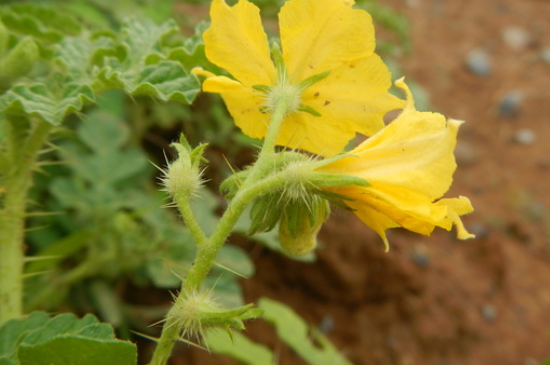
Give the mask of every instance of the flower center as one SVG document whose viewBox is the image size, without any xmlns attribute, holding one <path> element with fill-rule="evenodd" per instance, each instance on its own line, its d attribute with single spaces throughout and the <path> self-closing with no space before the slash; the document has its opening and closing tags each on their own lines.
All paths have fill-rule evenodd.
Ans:
<svg viewBox="0 0 550 365">
<path fill-rule="evenodd" d="M 286 110 L 285 114 L 290 114 L 299 110 L 301 103 L 301 99 L 302 89 L 294 85 L 289 84 L 284 81 L 280 83 L 271 87 L 267 94 L 265 106 L 268 112 L 273 112 L 278 105 L 282 104 L 286 105 Z"/>
</svg>

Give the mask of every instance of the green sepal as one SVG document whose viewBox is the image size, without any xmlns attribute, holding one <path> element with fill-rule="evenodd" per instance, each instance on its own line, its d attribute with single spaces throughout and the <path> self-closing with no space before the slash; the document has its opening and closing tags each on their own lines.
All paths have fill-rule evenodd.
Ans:
<svg viewBox="0 0 550 365">
<path fill-rule="evenodd" d="M 312 115 L 316 117 L 321 117 L 322 115 L 322 114 L 318 112 L 318 111 L 311 107 L 303 104 L 301 104 L 298 109 L 298 111 L 304 112 Z"/>
<path fill-rule="evenodd" d="M 312 191 L 314 191 L 316 195 L 317 195 L 326 199 L 331 203 L 335 205 L 339 208 L 343 210 L 352 210 L 352 209 L 344 203 L 347 201 L 353 201 L 354 199 L 348 197 L 343 195 L 328 191 L 320 189 L 316 189 Z"/>
<path fill-rule="evenodd" d="M 189 166 L 193 169 L 194 172 L 198 173 L 200 164 L 207 161 L 203 156 L 205 148 L 209 145 L 207 143 L 203 143 L 193 149 L 188 142 L 183 133 L 180 136 L 179 143 L 172 143 L 170 146 L 174 148 L 178 151 L 178 160 L 183 159 L 189 162 Z"/>
<path fill-rule="evenodd" d="M 313 75 L 300 82 L 297 86 L 301 89 L 303 90 L 326 78 L 330 73 L 330 71 L 325 72 Z"/>
<path fill-rule="evenodd" d="M 364 179 L 357 176 L 341 174 L 317 173 L 312 176 L 311 183 L 318 187 L 335 187 L 352 185 L 357 186 L 366 187 L 371 185 Z"/>
<path fill-rule="evenodd" d="M 39 49 L 32 37 L 29 36 L 22 39 L 5 57 L 0 60 L 0 89 L 9 87 L 14 81 L 30 72 L 39 58 Z"/>
<path fill-rule="evenodd" d="M 201 144 L 193 150 L 182 133 L 179 143 L 173 143 L 169 145 L 178 151 L 178 158 L 170 164 L 168 168 L 165 172 L 165 177 L 163 180 L 166 190 L 178 203 L 180 199 L 189 199 L 198 189 L 202 185 L 200 166 L 202 162 L 206 161 L 203 154 L 207 144 Z"/>
<path fill-rule="evenodd" d="M 250 212 L 251 225 L 248 230 L 248 235 L 252 236 L 257 233 L 268 232 L 274 228 L 280 219 L 281 215 L 281 204 L 285 204 L 281 200 L 281 194 L 267 194 L 257 198 L 253 203 Z"/>
<path fill-rule="evenodd" d="M 272 88 L 266 85 L 254 85 L 251 87 L 255 90 L 266 93 L 266 94 L 270 92 L 271 89 Z"/>
</svg>

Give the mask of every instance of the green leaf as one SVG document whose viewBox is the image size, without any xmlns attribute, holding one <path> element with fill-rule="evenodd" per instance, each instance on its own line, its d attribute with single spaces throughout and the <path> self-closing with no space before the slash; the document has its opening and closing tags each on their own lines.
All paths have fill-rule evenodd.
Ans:
<svg viewBox="0 0 550 365">
<path fill-rule="evenodd" d="M 0 364 L 27 365 L 94 365 L 98 364 L 113 365 L 134 365 L 137 361 L 137 353 L 135 345 L 129 342 L 117 340 L 111 325 L 100 323 L 93 315 L 87 315 L 80 319 L 71 314 L 64 314 L 51 318 L 46 313 L 36 312 L 23 319 L 10 320 L 0 327 Z"/>
<path fill-rule="evenodd" d="M 267 347 L 253 342 L 239 332 L 235 331 L 229 333 L 225 331 L 215 330 L 209 330 L 205 337 L 205 341 L 214 353 L 228 355 L 248 365 L 271 365 L 275 364 L 274 355 Z"/>
<path fill-rule="evenodd" d="M 309 328 L 305 321 L 289 308 L 281 303 L 265 298 L 261 298 L 258 304 L 260 309 L 264 310 L 264 319 L 273 324 L 279 337 L 286 343 L 301 357 L 310 364 L 321 365 L 352 365 L 344 356 L 340 354 L 326 338 L 322 334 L 317 331 L 313 331 L 312 335 L 316 343 L 312 342 Z"/>
<path fill-rule="evenodd" d="M 57 338 L 41 345 L 30 346 L 22 345 L 18 355 L 20 365 L 95 365 L 99 364 L 106 365 L 133 365 L 137 363 L 136 346 L 128 342 L 116 341 L 101 341 L 76 337 Z"/>
<path fill-rule="evenodd" d="M 32 38 L 33 37 L 25 37 L 2 59 L 0 61 L 0 90 L 9 87 L 15 80 L 31 71 L 39 56 L 39 52 L 38 47 Z"/>
<path fill-rule="evenodd" d="M 24 35 L 31 35 L 39 39 L 54 43 L 60 41 L 64 35 L 78 35 L 82 30 L 80 23 L 73 17 L 67 14 L 63 14 L 56 9 L 49 7 L 32 4 L 28 3 L 9 5 L 11 6 L 0 7 L 0 18 L 8 28 Z"/>
<path fill-rule="evenodd" d="M 81 110 L 83 106 L 94 101 L 95 96 L 93 90 L 88 86 L 70 83 L 65 85 L 60 93 L 56 94 L 50 89 L 48 85 L 39 83 L 31 86 L 19 85 L 13 87 L 0 97 L 0 111 L 8 113 L 24 113 L 41 117 L 44 120 L 54 125 L 60 125 L 63 120 L 68 114 Z"/>
<path fill-rule="evenodd" d="M 200 83 L 196 77 L 188 72 L 180 62 L 168 59 L 165 55 L 172 47 L 165 40 L 179 31 L 174 21 L 168 21 L 159 26 L 146 19 L 139 20 L 130 18 L 122 27 L 121 33 L 123 34 L 119 48 L 114 57 L 105 53 L 106 64 L 97 75 L 103 85 L 98 84 L 96 88 L 120 88 L 132 95 L 145 95 L 165 101 L 173 100 L 186 104 L 191 103 L 200 90 Z"/>
</svg>

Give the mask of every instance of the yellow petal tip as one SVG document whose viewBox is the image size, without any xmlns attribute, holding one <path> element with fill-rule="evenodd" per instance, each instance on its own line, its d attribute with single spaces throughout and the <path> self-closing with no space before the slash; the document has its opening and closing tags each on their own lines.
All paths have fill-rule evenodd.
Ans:
<svg viewBox="0 0 550 365">
<path fill-rule="evenodd" d="M 406 97 L 406 104 L 404 110 L 415 110 L 414 101 L 413 95 L 412 94 L 409 88 L 405 82 L 405 77 L 400 78 L 394 82 L 395 86 L 396 86 L 404 92 Z"/>
<path fill-rule="evenodd" d="M 191 70 L 191 73 L 196 76 L 201 76 L 207 78 L 213 77 L 217 76 L 213 73 L 205 70 L 200 67 L 196 67 Z"/>
</svg>

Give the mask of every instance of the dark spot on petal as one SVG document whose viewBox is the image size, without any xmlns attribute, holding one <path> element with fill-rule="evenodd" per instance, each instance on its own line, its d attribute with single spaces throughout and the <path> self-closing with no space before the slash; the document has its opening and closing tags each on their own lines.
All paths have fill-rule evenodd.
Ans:
<svg viewBox="0 0 550 365">
<path fill-rule="evenodd" d="M 318 97 L 320 94 L 321 93 L 317 92 L 314 94 L 314 97 Z"/>
<path fill-rule="evenodd" d="M 328 100 L 326 100 L 324 104 L 324 106 L 326 106 L 330 104 L 332 102 Z"/>
<path fill-rule="evenodd" d="M 355 68 L 355 65 L 354 64 L 350 64 L 349 66 L 351 69 Z"/>
</svg>

